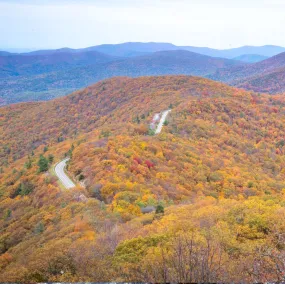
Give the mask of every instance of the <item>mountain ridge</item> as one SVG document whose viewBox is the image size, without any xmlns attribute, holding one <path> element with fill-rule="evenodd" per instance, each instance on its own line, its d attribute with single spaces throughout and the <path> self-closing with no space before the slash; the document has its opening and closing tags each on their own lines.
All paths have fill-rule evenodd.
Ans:
<svg viewBox="0 0 285 284">
<path fill-rule="evenodd" d="M 31 92 L 35 95 L 40 92 L 45 92 L 53 98 L 61 91 L 65 93 L 88 86 L 101 80 L 116 76 L 129 76 L 134 77 L 156 75 L 169 75 L 174 74 L 204 76 L 208 74 L 214 73 L 217 69 L 229 66 L 247 64 L 238 61 L 227 59 L 210 57 L 188 51 L 174 50 L 172 51 L 161 51 L 142 56 L 120 59 L 107 62 L 64 70 L 31 76 L 23 76 L 5 79 L 0 82 L 0 95 L 8 104 L 25 100 L 23 89 L 27 92 Z M 45 95 L 42 99 L 46 99 Z M 32 94 L 27 97 L 32 97 Z"/>
<path fill-rule="evenodd" d="M 218 70 L 215 74 L 209 76 L 209 78 L 220 81 L 225 82 L 238 87 L 245 87 L 249 90 L 252 89 L 258 92 L 264 92 L 266 91 L 273 94 L 280 93 L 284 92 L 284 76 L 281 75 L 284 74 L 285 60 L 285 52 L 277 55 L 263 61 L 247 65 L 223 69 Z M 271 84 L 273 84 L 274 74 L 278 74 L 279 80 L 275 82 L 275 86 Z M 251 88 L 250 80 L 254 80 L 256 87 Z"/>
<path fill-rule="evenodd" d="M 15 76 L 21 76 L 34 75 L 51 72 L 62 70 L 65 70 L 71 67 L 84 66 L 110 61 L 114 61 L 120 58 L 111 56 L 95 51 L 87 51 L 83 53 L 72 53 L 63 51 L 44 55 L 39 54 L 35 54 L 28 56 L 18 55 L 6 56 L 0 57 L 0 70 L 4 70 L 8 73 L 0 72 L 0 78 L 10 77 Z"/>
<path fill-rule="evenodd" d="M 240 56 L 246 54 L 254 54 L 266 56 L 270 57 L 285 51 L 284 47 L 272 45 L 256 46 L 243 46 L 235 48 L 223 49 L 217 49 L 206 47 L 184 46 L 175 45 L 171 43 L 144 42 L 125 42 L 127 43 L 113 44 L 104 44 L 85 48 L 75 49 L 67 48 L 51 50 L 40 50 L 26 53 L 22 53 L 25 55 L 42 54 L 56 52 L 61 52 L 61 50 L 67 50 L 70 52 L 80 52 L 88 50 L 96 51 L 100 51 L 106 53 L 110 55 L 121 56 L 132 56 L 143 55 L 140 53 L 145 53 L 158 51 L 175 50 L 180 50 L 178 49 L 186 50 L 214 57 L 220 57 L 232 59 L 235 57 Z"/>
<path fill-rule="evenodd" d="M 235 60 L 237 60 L 250 63 L 254 63 L 259 62 L 265 60 L 269 58 L 268 56 L 259 55 L 255 54 L 244 54 L 237 57 L 232 58 Z"/>
</svg>

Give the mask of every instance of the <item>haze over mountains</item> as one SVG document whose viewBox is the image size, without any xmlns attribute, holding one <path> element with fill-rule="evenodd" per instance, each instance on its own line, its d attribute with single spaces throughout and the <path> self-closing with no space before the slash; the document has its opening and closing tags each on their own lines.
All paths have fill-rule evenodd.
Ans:
<svg viewBox="0 0 285 284">
<path fill-rule="evenodd" d="M 243 61 L 244 62 L 253 63 L 262 61 L 269 58 L 269 56 L 260 55 L 256 54 L 243 54 L 245 55 L 241 55 L 233 58 L 235 60 Z"/>
<path fill-rule="evenodd" d="M 24 56 L 20 56 L 21 62 L 18 55 L 15 60 L 14 56 L 2 57 L 2 67 L 0 87 L 0 97 L 8 103 L 33 100 L 44 100 L 59 96 L 81 88 L 104 79 L 116 76 L 124 76 L 137 77 L 142 76 L 179 74 L 205 76 L 214 73 L 220 68 L 224 68 L 232 66 L 243 65 L 243 62 L 221 58 L 215 58 L 183 50 L 166 51 L 156 52 L 141 56 L 124 58 L 112 57 L 95 51 L 90 51 L 79 53 L 59 52 L 55 54 Z M 75 64 L 70 64 L 75 57 Z M 98 62 L 95 64 L 91 64 L 92 60 Z M 13 59 L 15 64 L 9 64 Z M 49 73 L 44 71 L 49 69 Z M 30 75 L 26 73 L 35 73 Z"/>
<path fill-rule="evenodd" d="M 19 54 L 13 54 L 5 52 L 0 53 L 0 105 L 28 101 L 48 100 L 71 92 L 110 77 L 121 76 L 137 77 L 142 76 L 165 75 L 192 75 L 206 77 L 244 88 L 261 92 L 278 93 L 284 91 L 283 67 L 285 67 L 284 54 L 275 55 L 285 50 L 283 47 L 273 46 L 252 47 L 248 46 L 226 50 L 217 50 L 208 48 L 190 47 L 181 47 L 166 43 L 125 43 L 114 45 L 103 45 L 81 49 L 74 49 L 64 48 L 56 50 L 43 50 Z M 267 56 L 276 56 L 271 58 Z"/>
<path fill-rule="evenodd" d="M 111 56 L 94 51 L 87 51 L 85 52 L 72 53 L 66 52 L 53 52 L 44 54 L 36 53 L 25 56 L 21 55 L 5 56 L 0 57 L 0 78 L 5 78 L 9 77 L 22 76 L 34 75 L 51 72 L 70 69 L 82 66 L 99 64 L 116 60 L 116 57 Z"/>
<path fill-rule="evenodd" d="M 218 70 L 214 75 L 208 76 L 212 79 L 225 82 L 238 87 L 241 87 L 259 92 L 265 92 L 272 93 L 285 92 L 285 52 L 278 55 L 272 57 L 266 60 L 245 66 L 232 67 Z"/>
<path fill-rule="evenodd" d="M 52 50 L 42 50 L 25 53 L 22 54 L 29 55 L 43 55 L 52 53 L 57 52 L 69 52 L 74 53 L 88 51 L 98 51 L 107 54 L 115 56 L 121 56 L 125 57 L 136 56 L 154 52 L 158 51 L 175 50 L 185 50 L 214 57 L 221 57 L 225 58 L 232 59 L 236 57 L 249 54 L 254 55 L 259 55 L 263 56 L 270 57 L 282 52 L 285 52 L 285 48 L 283 47 L 271 45 L 259 46 L 245 46 L 237 48 L 227 49 L 221 50 L 205 47 L 183 46 L 177 46 L 173 44 L 169 43 L 158 43 L 152 42 L 148 43 L 132 42 L 127 43 L 117 44 L 106 44 L 80 49 L 63 48 Z"/>
</svg>

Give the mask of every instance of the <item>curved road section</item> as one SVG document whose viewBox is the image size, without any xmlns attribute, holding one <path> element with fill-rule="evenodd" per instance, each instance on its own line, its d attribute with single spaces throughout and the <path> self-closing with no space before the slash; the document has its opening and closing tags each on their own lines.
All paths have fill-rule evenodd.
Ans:
<svg viewBox="0 0 285 284">
<path fill-rule="evenodd" d="M 69 160 L 69 158 L 67 158 L 56 164 L 55 169 L 55 173 L 58 178 L 66 189 L 70 189 L 75 187 L 76 186 L 73 182 L 66 174 L 64 170 L 66 166 L 66 164 Z M 155 131 L 155 134 L 159 134 L 162 130 L 162 128 L 165 122 L 168 115 L 171 111 L 172 110 L 167 110 L 162 112 L 160 120 Z M 159 117 L 155 118 L 156 119 Z"/>
<path fill-rule="evenodd" d="M 70 158 L 67 158 L 65 159 L 57 164 L 56 163 L 55 169 L 55 173 L 63 185 L 66 189 L 70 189 L 74 187 L 75 187 L 75 185 L 72 181 L 66 174 L 64 170 L 66 166 L 66 164 L 69 159 Z"/>
<path fill-rule="evenodd" d="M 159 134 L 162 130 L 162 128 L 165 122 L 168 115 L 171 111 L 172 110 L 165 110 L 167 111 L 163 111 L 162 114 L 160 121 L 156 129 L 155 134 Z"/>
</svg>

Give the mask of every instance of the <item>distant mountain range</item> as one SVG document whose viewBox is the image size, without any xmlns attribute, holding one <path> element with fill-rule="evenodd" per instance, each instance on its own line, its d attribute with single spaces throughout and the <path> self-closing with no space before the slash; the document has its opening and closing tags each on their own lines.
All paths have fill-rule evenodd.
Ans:
<svg viewBox="0 0 285 284">
<path fill-rule="evenodd" d="M 249 90 L 253 90 L 259 92 L 266 92 L 274 94 L 277 93 L 285 92 L 285 52 L 270 58 L 263 61 L 252 64 L 236 66 L 220 69 L 214 74 L 207 77 L 212 79 L 228 83 L 235 86 L 244 88 Z"/>
<path fill-rule="evenodd" d="M 87 51 L 85 52 L 72 53 L 68 52 L 59 52 L 42 54 L 36 53 L 28 56 L 22 55 L 0 56 L 0 78 L 34 75 L 63 70 L 64 71 L 73 68 L 89 65 L 94 65 L 117 60 L 119 58 L 105 54 L 100 53 L 95 51 Z"/>
<path fill-rule="evenodd" d="M 45 55 L 53 53 L 64 52 L 76 53 L 81 52 L 92 51 L 96 51 L 115 56 L 130 57 L 143 55 L 149 53 L 160 51 L 181 50 L 185 50 L 197 53 L 214 57 L 221 57 L 231 59 L 241 56 L 250 54 L 251 55 L 259 55 L 269 57 L 276 55 L 280 53 L 285 52 L 285 48 L 283 47 L 271 45 L 259 46 L 245 46 L 237 48 L 227 49 L 222 50 L 205 47 L 183 46 L 177 46 L 173 44 L 169 43 L 158 43 L 152 42 L 148 43 L 132 42 L 127 43 L 117 44 L 107 44 L 90 47 L 82 49 L 76 49 L 64 48 L 53 50 L 42 50 L 25 53 L 21 54 L 28 55 Z"/>
<path fill-rule="evenodd" d="M 277 68 L 270 72 L 251 77 L 236 84 L 235 84 L 237 87 L 255 91 L 255 92 L 259 92 L 275 94 L 280 93 L 285 93 L 285 67 L 280 67 L 282 68 Z"/>
<path fill-rule="evenodd" d="M 255 54 L 246 54 L 238 56 L 232 59 L 236 60 L 250 63 L 254 63 L 262 61 L 268 59 L 269 57 L 267 56 Z"/>
<path fill-rule="evenodd" d="M 60 96 L 104 79 L 117 76 L 126 76 L 133 77 L 157 75 L 191 75 L 204 76 L 215 73 L 219 68 L 228 68 L 234 66 L 242 66 L 247 64 L 235 60 L 220 58 L 215 58 L 183 50 L 179 51 L 174 50 L 172 51 L 164 51 L 151 53 L 143 56 L 126 58 L 121 59 L 92 51 L 77 53 L 76 54 L 65 52 L 47 55 L 42 55 L 20 56 L 16 56 L 15 62 L 12 69 L 12 64 L 8 64 L 14 57 L 2 57 L 2 72 L 0 72 L 0 97 L 8 103 L 35 100 L 45 100 Z M 71 60 L 78 64 L 70 65 Z M 28 59 L 32 59 L 29 65 Z"/>
<path fill-rule="evenodd" d="M 192 75 L 206 77 L 215 80 L 225 82 L 231 85 L 261 92 L 277 93 L 285 91 L 283 80 L 285 64 L 285 52 L 278 55 L 274 54 L 284 51 L 283 47 L 273 46 L 253 47 L 249 46 L 225 50 L 217 50 L 208 48 L 188 47 L 180 47 L 167 43 L 126 43 L 115 45 L 103 45 L 80 49 L 74 49 L 64 48 L 56 50 L 43 50 L 26 53 L 16 54 L 5 52 L 0 52 L 0 105 L 28 101 L 48 100 L 71 92 L 110 77 L 122 76 L 137 77 L 141 76 L 174 75 Z"/>
<path fill-rule="evenodd" d="M 7 56 L 14 55 L 6 51 L 0 51 L 0 56 Z"/>
</svg>

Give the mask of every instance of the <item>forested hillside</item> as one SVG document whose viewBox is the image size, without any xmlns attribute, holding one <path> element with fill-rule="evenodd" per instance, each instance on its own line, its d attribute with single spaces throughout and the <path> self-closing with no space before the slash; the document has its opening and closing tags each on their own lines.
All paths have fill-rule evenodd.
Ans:
<svg viewBox="0 0 285 284">
<path fill-rule="evenodd" d="M 238 61 L 220 58 L 214 58 L 187 51 L 179 50 L 177 51 L 165 51 L 153 53 L 147 55 L 130 58 L 120 59 L 95 52 L 78 53 L 65 53 L 59 52 L 55 54 L 47 55 L 20 56 L 21 60 L 30 64 L 15 64 L 13 68 L 3 69 L 0 76 L 5 77 L 0 82 L 0 98 L 7 104 L 26 101 L 31 101 L 46 100 L 64 95 L 69 92 L 85 87 L 104 79 L 116 76 L 126 76 L 135 77 L 151 75 L 180 75 L 182 74 L 203 76 L 214 73 L 220 68 L 224 68 L 232 66 L 237 66 L 247 64 Z M 48 58 L 49 64 L 43 64 L 44 58 Z M 11 57 L 4 56 L 2 60 L 5 62 Z M 14 72 L 18 72 L 20 76 L 12 76 Z M 58 63 L 54 62 L 56 58 L 60 61 Z M 42 73 L 44 68 L 46 72 Z"/>
<path fill-rule="evenodd" d="M 166 76 L 164 77 L 144 77 L 135 79 L 127 78 L 115 78 L 103 81 L 96 84 L 81 91 L 76 92 L 66 97 L 48 102 L 38 103 L 27 103 L 11 105 L 0 109 L 0 119 L 1 117 L 0 129 L 3 134 L 0 138 L 1 144 L 0 153 L 1 161 L 7 160 L 12 161 L 30 152 L 39 146 L 58 142 L 75 137 L 79 134 L 89 132 L 99 127 L 114 125 L 119 133 L 125 129 L 129 122 L 132 122 L 138 115 L 147 114 L 150 121 L 152 113 L 166 109 L 172 103 L 177 103 L 190 97 L 195 96 L 199 96 L 204 93 L 215 94 L 226 94 L 233 91 L 231 87 L 216 82 L 201 78 L 178 76 Z M 10 127 L 11 123 L 13 123 L 13 127 Z"/>
<path fill-rule="evenodd" d="M 285 53 L 282 53 L 273 57 L 254 64 L 249 64 L 245 66 L 240 66 L 227 68 L 218 70 L 214 75 L 210 75 L 209 78 L 220 81 L 226 82 L 230 84 L 235 86 L 240 87 L 258 92 L 263 92 L 275 94 L 281 93 L 285 91 L 284 85 L 285 83 L 284 79 L 285 61 Z"/>
<path fill-rule="evenodd" d="M 285 100 L 282 95 L 272 97 L 245 91 L 203 78 L 180 76 L 162 76 L 164 77 L 116 78 L 103 81 L 66 97 L 47 102 L 11 105 L 0 109 L 1 152 L 0 195 L 0 281 L 21 282 L 45 282 L 49 281 L 70 282 L 90 281 L 145 282 L 255 282 L 282 281 L 285 272 L 284 259 L 285 197 L 284 146 Z M 53 171 L 53 164 L 67 156 L 71 157 L 67 172 L 79 186 L 67 191 L 58 183 Z M 149 126 L 155 114 L 167 109 L 172 109 L 161 134 L 155 136 Z M 150 213 L 142 214 L 148 208 L 153 208 Z M 8 127 L 7 121 L 15 127 Z"/>
<path fill-rule="evenodd" d="M 241 80 L 236 82 L 235 85 L 240 88 L 243 88 L 248 90 L 252 90 L 256 92 L 260 92 L 273 94 L 284 93 L 285 91 L 285 64 L 284 67 L 274 69 L 272 72 L 269 72 L 264 74 L 262 73 L 258 75 L 250 77 L 245 80 Z"/>
<path fill-rule="evenodd" d="M 47 55 L 32 55 L 30 56 L 20 55 L 0 56 L 0 76 L 1 80 L 8 77 L 27 76 L 31 75 L 35 75 L 63 70 L 67 70 L 69 68 L 73 68 L 97 64 L 104 63 L 118 59 L 118 57 L 109 56 L 95 51 L 90 51 L 88 52 L 76 53 L 62 52 L 58 52 Z"/>
<path fill-rule="evenodd" d="M 241 55 L 234 58 L 233 59 L 246 62 L 250 63 L 254 63 L 262 61 L 269 58 L 268 56 L 259 55 L 257 54 L 243 54 L 245 55 Z"/>
</svg>

